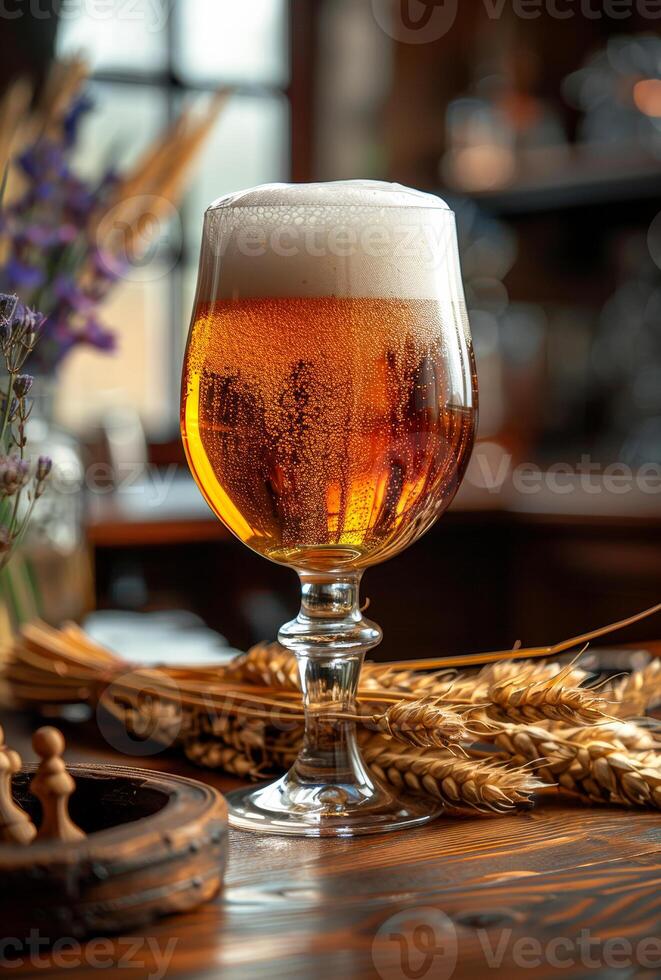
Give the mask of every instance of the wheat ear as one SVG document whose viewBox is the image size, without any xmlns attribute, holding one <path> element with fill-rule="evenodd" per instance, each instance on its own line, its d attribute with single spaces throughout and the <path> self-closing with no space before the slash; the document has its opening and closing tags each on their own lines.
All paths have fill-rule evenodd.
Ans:
<svg viewBox="0 0 661 980">
<path fill-rule="evenodd" d="M 260 643 L 253 647 L 246 653 L 237 657 L 227 666 L 224 678 L 249 683 L 255 683 L 275 689 L 300 690 L 300 684 L 297 664 L 294 655 L 277 643 Z"/>
<path fill-rule="evenodd" d="M 489 713 L 497 717 L 502 716 L 518 721 L 536 721 L 542 719 L 551 719 L 577 724 L 592 724 L 608 719 L 608 702 L 602 698 L 597 697 L 588 690 L 567 685 L 567 679 L 571 677 L 574 667 L 571 663 L 551 677 L 523 684 L 516 679 L 492 685 L 488 691 Z"/>
<path fill-rule="evenodd" d="M 494 743 L 507 756 L 509 761 L 518 765 L 533 761 L 540 762 L 536 772 L 543 781 L 583 795 L 594 801 L 646 807 L 661 808 L 661 766 L 658 756 L 655 765 L 650 764 L 655 755 L 651 753 L 638 756 L 616 747 L 611 742 L 594 740 L 578 743 L 556 736 L 543 729 L 526 726 L 511 726 L 495 736 Z"/>
<path fill-rule="evenodd" d="M 419 747 L 443 747 L 470 739 L 471 733 L 462 716 L 435 698 L 425 698 L 417 701 L 404 701 L 393 704 L 382 714 L 362 719 L 363 724 L 373 724 L 382 732 L 400 741 Z"/>
<path fill-rule="evenodd" d="M 653 660 L 646 666 L 613 683 L 606 685 L 601 689 L 603 694 L 612 701 L 611 712 L 619 717 L 628 717 L 643 716 L 647 710 L 661 702 L 661 657 Z"/>
<path fill-rule="evenodd" d="M 547 731 L 557 737 L 581 744 L 594 741 L 606 742 L 620 750 L 635 752 L 661 751 L 661 743 L 650 729 L 631 721 L 617 721 L 584 726 L 573 726 L 560 722 L 552 722 L 540 723 L 540 727 L 544 727 Z"/>
<path fill-rule="evenodd" d="M 227 773 L 242 778 L 256 778 L 263 774 L 263 770 L 254 760 L 239 749 L 228 746 L 214 739 L 206 740 L 196 739 L 185 743 L 183 747 L 186 757 L 192 762 L 197 765 L 212 769 L 221 769 Z"/>
<path fill-rule="evenodd" d="M 360 742 L 364 760 L 377 777 L 400 791 L 435 799 L 452 808 L 468 808 L 486 812 L 502 813 L 531 802 L 532 794 L 542 785 L 527 768 L 513 768 L 491 761 L 459 758 L 451 752 L 409 748 L 384 736 L 362 734 Z"/>
</svg>

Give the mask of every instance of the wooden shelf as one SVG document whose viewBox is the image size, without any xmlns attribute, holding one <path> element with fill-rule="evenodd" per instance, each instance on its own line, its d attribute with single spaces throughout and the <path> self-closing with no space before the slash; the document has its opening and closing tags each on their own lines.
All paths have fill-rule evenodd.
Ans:
<svg viewBox="0 0 661 980">
<path fill-rule="evenodd" d="M 572 209 L 647 200 L 658 198 L 661 190 L 661 159 L 637 147 L 626 148 L 606 146 L 600 147 L 568 147 L 566 154 L 552 150 L 537 151 L 522 158 L 517 169 L 517 175 L 508 186 L 482 191 L 461 191 L 455 188 L 437 192 L 442 196 L 461 194 L 469 197 L 490 212 L 501 217 L 512 217 L 556 211 L 560 209 Z"/>
<path fill-rule="evenodd" d="M 88 506 L 87 535 L 91 545 L 97 548 L 123 548 L 231 540 L 231 535 L 212 513 L 189 475 L 182 471 L 171 483 L 158 505 L 153 500 L 153 485 L 109 495 L 90 496 Z M 445 520 L 470 521 L 495 519 L 512 523 L 608 525 L 648 524 L 655 527 L 661 525 L 661 498 L 659 494 L 646 494 L 636 490 L 625 494 L 585 493 L 577 479 L 569 491 L 553 493 L 543 487 L 538 494 L 518 495 L 511 487 L 505 487 L 495 494 L 464 482 Z"/>
</svg>

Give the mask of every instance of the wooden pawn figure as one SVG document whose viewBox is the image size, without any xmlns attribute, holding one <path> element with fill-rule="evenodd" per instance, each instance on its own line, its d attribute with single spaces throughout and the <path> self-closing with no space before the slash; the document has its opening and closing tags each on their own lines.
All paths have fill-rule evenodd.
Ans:
<svg viewBox="0 0 661 980">
<path fill-rule="evenodd" d="M 31 782 L 30 790 L 40 801 L 42 808 L 42 821 L 35 840 L 55 840 L 63 842 L 70 842 L 85 838 L 85 834 L 71 819 L 68 810 L 68 801 L 75 788 L 75 782 L 67 770 L 62 757 L 65 747 L 64 739 L 60 731 L 55 728 L 49 726 L 38 729 L 34 734 L 32 741 L 33 749 L 41 760 L 36 773 Z"/>
<path fill-rule="evenodd" d="M 14 802 L 12 794 L 12 776 L 21 770 L 21 760 L 18 753 L 4 747 L 4 732 L 0 727 L 0 842 L 27 845 L 35 838 L 36 830 L 27 813 Z"/>
</svg>

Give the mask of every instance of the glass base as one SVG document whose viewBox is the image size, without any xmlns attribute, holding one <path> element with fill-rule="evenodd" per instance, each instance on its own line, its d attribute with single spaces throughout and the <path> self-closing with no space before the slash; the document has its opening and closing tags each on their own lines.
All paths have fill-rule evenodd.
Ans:
<svg viewBox="0 0 661 980">
<path fill-rule="evenodd" d="M 425 801 L 407 797 L 395 797 L 384 787 L 377 785 L 362 787 L 363 793 L 354 785 L 331 785 L 303 786 L 287 774 L 275 782 L 238 790 L 227 794 L 230 827 L 242 830 L 273 834 L 319 837 L 348 837 L 360 835 L 382 833 L 419 826 L 430 821 L 439 815 L 442 808 Z"/>
</svg>

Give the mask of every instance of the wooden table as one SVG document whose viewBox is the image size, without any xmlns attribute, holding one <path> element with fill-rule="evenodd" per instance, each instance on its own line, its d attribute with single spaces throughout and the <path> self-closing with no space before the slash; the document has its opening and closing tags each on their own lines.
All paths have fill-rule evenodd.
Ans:
<svg viewBox="0 0 661 980">
<path fill-rule="evenodd" d="M 661 972 L 661 819 L 659 814 L 584 806 L 572 800 L 546 796 L 526 814 L 501 818 L 443 818 L 422 830 L 342 841 L 323 841 L 233 833 L 224 895 L 193 913 L 168 919 L 133 935 L 67 947 L 5 970 L 8 976 L 53 977 L 66 967 L 74 980 L 116 975 L 127 980 L 167 977 L 290 980 L 383 977 L 392 980 L 503 977 L 658 977 Z M 203 779 L 225 791 L 239 782 L 191 767 L 176 756 L 122 757 L 103 742 L 91 722 L 78 727 L 66 726 L 70 761 L 110 761 L 175 771 Z M 3 713 L 8 742 L 30 759 L 29 736 L 35 722 L 22 714 Z"/>
</svg>

